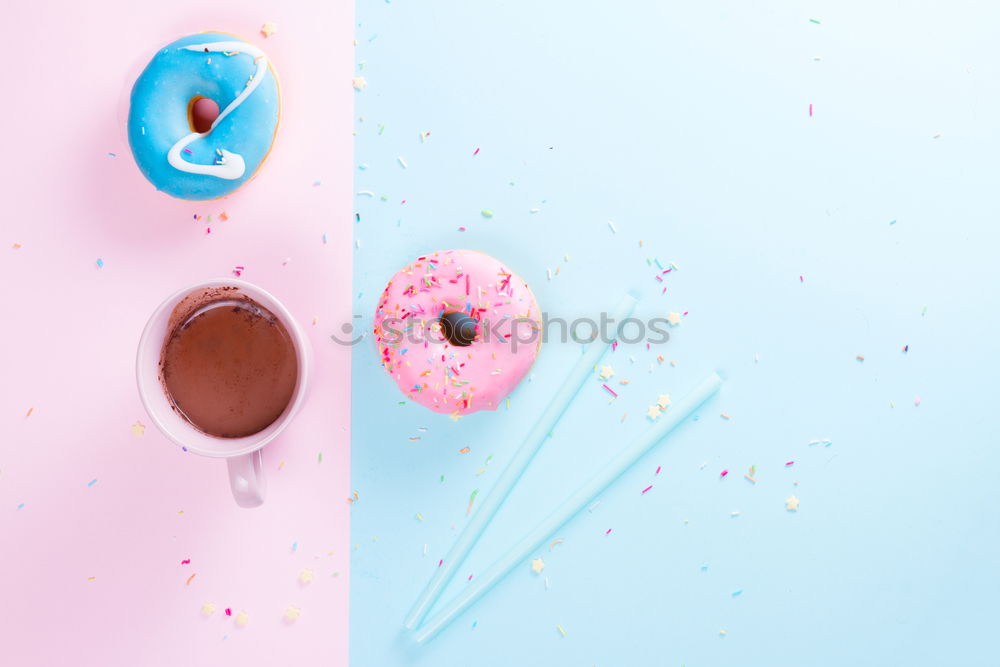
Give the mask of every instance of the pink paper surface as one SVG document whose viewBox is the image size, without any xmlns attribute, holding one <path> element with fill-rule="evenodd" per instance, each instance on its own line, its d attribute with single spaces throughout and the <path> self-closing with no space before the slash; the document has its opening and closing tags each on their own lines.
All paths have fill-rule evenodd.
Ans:
<svg viewBox="0 0 1000 667">
<path fill-rule="evenodd" d="M 347 664 L 350 355 L 328 337 L 350 319 L 351 249 L 351 139 L 353 2 L 268 3 L 255 1 L 140 3 L 122 1 L 92 3 L 21 2 L 7 13 L 3 159 L 0 170 L 5 195 L 0 224 L 0 287 L 3 297 L 0 406 L 0 663 L 15 665 L 210 665 Z M 159 434 L 144 413 L 135 388 L 134 355 L 141 329 L 158 302 L 187 283 L 231 274 L 237 264 L 246 267 L 242 277 L 280 298 L 307 331 L 314 349 L 314 379 L 307 402 L 294 423 L 263 451 L 270 492 L 262 508 L 241 510 L 230 497 L 224 461 L 184 453 Z M 158 193 L 141 175 L 130 156 L 124 130 L 130 84 L 157 48 L 178 37 L 207 28 L 233 32 L 264 47 L 276 67 L 283 89 L 283 120 L 270 159 L 256 179 L 225 201 L 185 203 Z M 258 31 L 265 20 L 277 23 L 279 32 L 265 40 Z M 289 605 L 302 610 L 294 624 L 282 619 Z M 303 586 L 298 575 L 312 569 L 315 580 Z M 218 607 L 210 618 L 200 614 L 206 601 Z M 245 628 L 234 623 L 241 610 L 250 616 Z M 136 420 L 148 426 L 141 437 L 131 430 Z"/>
</svg>

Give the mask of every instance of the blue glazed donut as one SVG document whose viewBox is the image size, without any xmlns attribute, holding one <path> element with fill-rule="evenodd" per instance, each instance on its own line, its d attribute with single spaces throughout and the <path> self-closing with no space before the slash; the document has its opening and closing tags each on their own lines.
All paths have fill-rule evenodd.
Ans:
<svg viewBox="0 0 1000 667">
<path fill-rule="evenodd" d="M 157 189 L 175 197 L 187 200 L 211 200 L 231 194 L 254 176 L 269 154 L 280 118 L 280 91 L 275 73 L 263 51 L 243 40 L 222 32 L 204 32 L 185 37 L 169 44 L 157 53 L 136 81 L 131 94 L 128 129 L 130 147 L 140 170 Z M 206 133 L 195 132 L 190 110 L 197 98 L 210 98 L 218 104 L 220 113 Z"/>
</svg>

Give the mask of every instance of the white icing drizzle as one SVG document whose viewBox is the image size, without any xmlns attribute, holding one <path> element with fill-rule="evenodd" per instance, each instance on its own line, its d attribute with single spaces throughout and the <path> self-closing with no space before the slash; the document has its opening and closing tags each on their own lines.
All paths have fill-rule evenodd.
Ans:
<svg viewBox="0 0 1000 667">
<path fill-rule="evenodd" d="M 252 45 L 241 42 L 230 41 L 191 45 L 180 48 L 191 51 L 233 53 L 245 54 L 254 58 L 257 69 L 245 88 L 219 115 L 213 122 L 209 130 L 203 133 L 193 132 L 183 137 L 174 144 L 168 152 L 167 158 L 170 165 L 181 171 L 194 174 L 212 176 L 228 180 L 234 180 L 242 177 L 246 170 L 245 161 L 241 155 L 230 152 L 223 148 L 218 150 L 220 157 L 218 163 L 209 165 L 190 163 L 183 159 L 182 152 L 190 143 L 211 133 L 219 123 L 241 104 L 257 88 L 267 71 L 267 58 L 263 51 Z"/>
</svg>

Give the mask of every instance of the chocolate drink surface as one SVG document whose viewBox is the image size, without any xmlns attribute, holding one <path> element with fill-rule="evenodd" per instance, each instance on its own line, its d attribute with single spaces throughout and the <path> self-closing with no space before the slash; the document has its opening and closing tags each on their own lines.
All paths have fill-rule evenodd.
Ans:
<svg viewBox="0 0 1000 667">
<path fill-rule="evenodd" d="M 165 342 L 161 358 L 161 380 L 174 408 L 199 430 L 212 436 L 230 438 L 249 436 L 265 429 L 283 413 L 295 391 L 298 373 L 296 349 L 284 325 L 268 310 L 248 297 L 234 293 L 229 297 L 201 304 L 175 321 Z"/>
</svg>

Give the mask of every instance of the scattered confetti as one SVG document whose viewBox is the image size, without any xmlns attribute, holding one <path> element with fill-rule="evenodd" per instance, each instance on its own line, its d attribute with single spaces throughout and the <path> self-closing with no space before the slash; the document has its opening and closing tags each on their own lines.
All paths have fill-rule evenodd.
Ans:
<svg viewBox="0 0 1000 667">
<path fill-rule="evenodd" d="M 743 590 L 742 589 L 738 589 L 734 591 L 731 594 L 732 597 L 736 597 L 740 596 L 743 592 Z"/>
<path fill-rule="evenodd" d="M 366 80 L 363 76 L 353 77 L 352 82 L 353 88 L 357 91 L 362 91 L 367 84 Z"/>
<path fill-rule="evenodd" d="M 642 490 L 641 494 L 645 494 L 653 488 L 653 485 L 649 485 L 644 489 Z"/>
<path fill-rule="evenodd" d="M 721 413 L 720 416 L 722 419 L 729 420 L 731 419 L 731 416 L 727 413 Z"/>
<path fill-rule="evenodd" d="M 531 568 L 534 573 L 539 574 L 545 569 L 545 564 L 542 558 L 536 558 L 531 560 Z"/>
<path fill-rule="evenodd" d="M 785 504 L 786 510 L 792 512 L 797 511 L 800 502 L 798 498 L 793 495 L 786 499 Z"/>
<path fill-rule="evenodd" d="M 94 486 L 95 483 L 96 485 L 97 479 L 95 478 L 88 483 L 87 486 L 90 487 Z"/>
<path fill-rule="evenodd" d="M 459 450 L 460 455 L 461 454 L 466 454 L 470 452 L 472 450 L 467 446 Z"/>
<path fill-rule="evenodd" d="M 921 405 L 922 401 L 921 397 L 920 396 L 916 396 L 914 401 L 914 405 L 919 407 Z"/>
<path fill-rule="evenodd" d="M 230 617 L 232 616 L 232 612 L 231 608 L 226 608 L 224 611 L 225 615 Z"/>
<path fill-rule="evenodd" d="M 237 626 L 241 627 L 245 627 L 248 622 L 248 614 L 244 611 L 240 611 L 235 618 L 235 622 Z"/>
<path fill-rule="evenodd" d="M 185 585 L 189 585 L 196 576 L 197 573 L 192 573 L 188 578 Z"/>
<path fill-rule="evenodd" d="M 864 362 L 865 361 L 865 357 L 861 355 L 856 355 L 856 360 L 860 362 Z"/>
<path fill-rule="evenodd" d="M 602 384 L 602 387 L 610 393 L 614 398 L 618 398 L 618 394 L 613 390 L 606 384 Z"/>
<path fill-rule="evenodd" d="M 549 546 L 549 551 L 552 551 L 557 545 L 562 543 L 566 540 L 562 538 L 559 538 L 552 541 Z"/>
<path fill-rule="evenodd" d="M 405 169 L 408 168 L 408 164 L 402 156 L 398 156 L 397 160 L 401 167 Z"/>
<path fill-rule="evenodd" d="M 261 27 L 260 31 L 264 38 L 268 38 L 272 36 L 277 31 L 277 27 L 275 23 L 271 22 L 266 22 Z"/>
<path fill-rule="evenodd" d="M 785 463 L 785 466 L 788 467 L 793 466 L 795 462 L 794 460 L 790 460 Z"/>
<path fill-rule="evenodd" d="M 674 327 L 679 325 L 681 321 L 681 315 L 676 312 L 671 312 L 666 316 L 667 321 L 670 326 Z"/>
<path fill-rule="evenodd" d="M 28 417 L 30 417 L 33 412 L 33 407 L 30 407 L 25 416 Z"/>
<path fill-rule="evenodd" d="M 145 431 L 146 426 L 137 420 L 131 427 L 133 435 L 138 436 L 143 436 Z"/>
<path fill-rule="evenodd" d="M 556 628 L 561 636 L 565 637 L 567 634 L 566 630 L 560 625 L 558 624 L 557 623 Z"/>
<path fill-rule="evenodd" d="M 307 584 L 311 583 L 314 579 L 314 574 L 313 570 L 308 569 L 304 569 L 299 573 L 298 581 L 302 584 Z"/>
<path fill-rule="evenodd" d="M 99 269 L 104 267 L 104 263 L 103 259 L 99 258 L 96 260 L 96 264 Z"/>
<path fill-rule="evenodd" d="M 481 212 L 482 217 L 489 219 L 494 217 L 494 212 L 490 209 L 483 209 Z"/>
<path fill-rule="evenodd" d="M 291 623 L 296 621 L 300 616 L 301 612 L 299 608 L 294 606 L 289 606 L 285 611 L 283 617 L 285 621 Z"/>
<path fill-rule="evenodd" d="M 18 242 L 14 242 L 12 247 L 16 250 L 20 249 L 23 247 L 21 243 Z"/>
<path fill-rule="evenodd" d="M 191 559 L 185 559 L 181 561 L 182 566 L 183 565 L 189 564 L 191 563 Z"/>
<path fill-rule="evenodd" d="M 650 420 L 656 420 L 660 415 L 662 411 L 658 405 L 653 405 L 648 408 L 646 415 Z"/>
<path fill-rule="evenodd" d="M 96 576 L 89 576 L 91 577 L 87 577 L 87 581 L 90 582 L 91 582 L 96 580 Z"/>
<path fill-rule="evenodd" d="M 671 403 L 671 398 L 669 394 L 661 394 L 656 401 L 656 405 L 662 409 L 662 410 L 666 410 Z"/>
<path fill-rule="evenodd" d="M 608 225 L 612 232 L 616 234 L 617 234 L 618 230 L 614 222 L 610 221 L 608 221 Z"/>
<path fill-rule="evenodd" d="M 723 469 L 720 473 L 720 477 L 722 478 L 726 477 L 729 473 L 730 472 L 726 469 Z"/>
<path fill-rule="evenodd" d="M 475 499 L 479 492 L 479 489 L 476 489 L 471 492 L 470 497 L 469 503 L 467 509 L 467 514 L 470 514 Z"/>
<path fill-rule="evenodd" d="M 609 379 L 615 375 L 613 367 L 609 365 L 601 367 L 599 375 L 599 379 L 605 380 Z"/>
<path fill-rule="evenodd" d="M 235 266 L 232 272 L 236 277 L 240 277 L 245 270 L 245 266 Z"/>
</svg>

